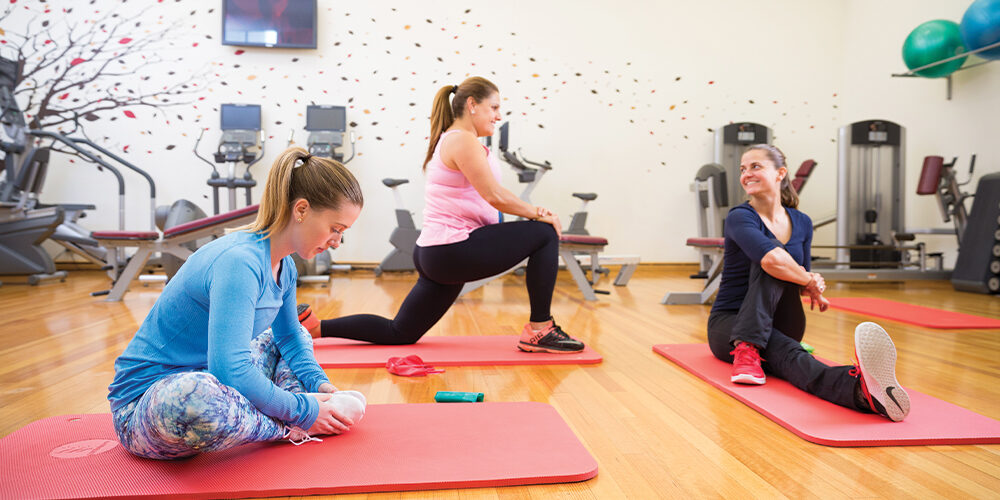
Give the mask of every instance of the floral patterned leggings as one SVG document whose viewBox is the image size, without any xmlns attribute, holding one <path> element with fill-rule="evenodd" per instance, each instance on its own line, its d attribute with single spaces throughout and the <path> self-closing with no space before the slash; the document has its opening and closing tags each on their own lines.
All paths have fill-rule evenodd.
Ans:
<svg viewBox="0 0 1000 500">
<path fill-rule="evenodd" d="M 286 436 L 287 430 L 283 423 L 260 412 L 249 400 L 236 390 L 219 382 L 215 376 L 205 371 L 191 371 L 170 375 L 156 382 L 139 398 L 113 411 L 114 426 L 120 441 L 128 451 L 137 456 L 154 459 L 174 459 L 188 457 L 204 452 L 224 450 L 247 443 L 279 440 Z M 281 389 L 296 393 L 306 392 L 285 361 L 280 356 L 271 331 L 267 330 L 251 341 L 251 362 Z"/>
</svg>

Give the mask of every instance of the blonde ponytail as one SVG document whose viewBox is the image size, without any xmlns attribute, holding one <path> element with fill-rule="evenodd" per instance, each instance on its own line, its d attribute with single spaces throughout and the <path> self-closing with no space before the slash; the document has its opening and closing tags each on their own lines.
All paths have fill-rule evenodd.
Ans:
<svg viewBox="0 0 1000 500">
<path fill-rule="evenodd" d="M 339 209 L 345 201 L 362 208 L 364 202 L 362 193 L 357 180 L 349 170 L 337 161 L 312 155 L 302 148 L 292 147 L 281 153 L 272 166 L 267 178 L 256 220 L 252 224 L 241 228 L 267 237 L 273 232 L 282 230 L 291 218 L 293 202 L 301 198 L 309 202 L 310 206 L 316 209 Z"/>
</svg>

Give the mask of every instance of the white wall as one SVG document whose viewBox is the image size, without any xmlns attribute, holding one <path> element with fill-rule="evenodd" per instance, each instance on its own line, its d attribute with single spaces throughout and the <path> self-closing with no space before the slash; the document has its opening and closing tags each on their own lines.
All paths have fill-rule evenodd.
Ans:
<svg viewBox="0 0 1000 500">
<path fill-rule="evenodd" d="M 163 203 L 184 196 L 210 211 L 209 168 L 190 154 L 199 126 L 207 126 L 206 143 L 219 139 L 217 106 L 224 102 L 262 103 L 268 144 L 267 158 L 253 170 L 260 182 L 292 130 L 303 143 L 304 108 L 308 103 L 346 104 L 358 138 L 358 156 L 349 165 L 365 189 L 366 207 L 336 260 L 377 262 L 389 249 L 388 236 L 394 224 L 392 195 L 378 180 L 385 177 L 409 177 L 415 182 L 403 187 L 405 198 L 418 215 L 422 204 L 421 163 L 425 154 L 430 102 L 436 88 L 475 74 L 497 82 L 511 126 L 511 142 L 530 159 L 549 159 L 555 167 L 535 192 L 534 202 L 557 210 L 566 223 L 577 206 L 572 191 L 596 191 L 600 198 L 591 205 L 590 229 L 612 240 L 611 253 L 640 253 L 646 262 L 694 261 L 697 255 L 683 244 L 695 231 L 694 198 L 687 188 L 696 169 L 712 159 L 712 130 L 733 121 L 756 121 L 775 129 L 775 140 L 794 165 L 809 157 L 820 165 L 804 192 L 802 208 L 816 217 L 832 211 L 835 203 L 836 131 L 840 125 L 867 118 L 885 118 L 907 126 L 908 193 L 913 193 L 923 155 L 979 155 L 979 173 L 997 169 L 999 148 L 991 118 L 998 116 L 1000 63 L 956 73 L 953 100 L 945 100 L 943 82 L 889 77 L 904 68 L 899 52 L 904 38 L 918 23 L 935 18 L 960 19 L 967 2 L 807 2 L 780 0 L 753 3 L 724 0 L 623 2 L 573 1 L 527 2 L 320 2 L 318 50 L 257 49 L 220 46 L 220 12 L 193 2 L 155 4 L 143 17 L 184 20 L 172 53 L 184 59 L 168 68 L 181 73 L 210 67 L 213 81 L 196 104 L 167 110 L 171 123 L 149 108 L 135 109 L 136 119 L 101 120 L 86 124 L 89 134 L 119 151 L 129 144 L 128 157 L 154 173 Z M 111 177 L 63 159 L 53 162 L 44 199 L 98 204 L 98 212 L 86 221 L 90 227 L 114 228 L 117 216 Z M 129 184 L 127 228 L 147 228 L 148 208 L 143 185 L 135 178 Z M 913 226 L 943 226 L 932 198 L 909 196 L 907 222 Z M 18 11 L 1 24 L 8 32 L 25 26 L 27 17 L 44 15 L 36 2 L 17 2 Z M 954 239 L 933 236 L 935 244 L 954 254 Z M 821 228 L 816 242 L 833 243 L 833 230 Z M 519 193 L 513 172 L 507 171 L 504 184 Z M 149 84 L 121 77 L 122 86 Z M 119 3 L 98 1 L 96 11 Z M 82 5 L 69 16 L 84 16 Z"/>
<path fill-rule="evenodd" d="M 973 193 L 980 176 L 1000 170 L 1000 143 L 997 139 L 1000 108 L 1000 63 L 994 63 L 953 73 L 952 99 L 947 100 L 946 79 L 890 78 L 888 74 L 905 72 L 906 68 L 901 59 L 902 42 L 913 28 L 931 19 L 945 19 L 959 22 L 970 2 L 921 0 L 910 2 L 850 2 L 846 9 L 845 39 L 844 94 L 843 119 L 845 123 L 874 118 L 889 119 L 906 127 L 906 223 L 908 228 L 927 227 L 953 228 L 952 224 L 943 222 L 934 196 L 916 196 L 916 187 L 925 155 L 939 155 L 948 160 L 959 156 L 957 172 L 960 181 L 966 180 L 971 153 L 978 154 L 973 182 L 963 188 Z M 946 267 L 952 267 L 956 256 L 957 240 L 952 236 L 928 236 L 921 239 L 927 242 L 930 251 L 944 251 Z M 823 228 L 832 242 L 834 230 Z"/>
</svg>

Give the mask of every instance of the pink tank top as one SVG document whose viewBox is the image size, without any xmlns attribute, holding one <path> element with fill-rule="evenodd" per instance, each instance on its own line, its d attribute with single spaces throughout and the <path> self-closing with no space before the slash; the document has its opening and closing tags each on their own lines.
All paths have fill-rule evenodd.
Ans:
<svg viewBox="0 0 1000 500">
<path fill-rule="evenodd" d="M 445 136 L 458 131 L 452 130 L 441 135 L 431 159 L 427 164 L 425 190 L 425 206 L 423 214 L 423 226 L 416 244 L 423 247 L 448 244 L 466 240 L 471 232 L 480 227 L 499 222 L 499 212 L 481 197 L 462 172 L 448 168 L 442 161 L 440 155 L 441 144 Z M 493 153 L 484 147 L 490 169 L 498 182 L 501 178 L 499 161 Z"/>
</svg>

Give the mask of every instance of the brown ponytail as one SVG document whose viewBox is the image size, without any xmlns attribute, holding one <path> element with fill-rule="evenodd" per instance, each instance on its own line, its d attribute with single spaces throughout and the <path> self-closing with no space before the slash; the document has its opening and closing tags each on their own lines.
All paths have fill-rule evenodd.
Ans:
<svg viewBox="0 0 1000 500">
<path fill-rule="evenodd" d="M 315 209 L 336 209 L 341 207 L 345 200 L 359 207 L 363 206 L 363 196 L 358 182 L 351 172 L 340 163 L 332 159 L 314 156 L 300 147 L 292 147 L 281 153 L 270 169 L 261 200 L 256 220 L 252 224 L 241 228 L 268 237 L 272 232 L 281 230 L 291 217 L 293 203 L 300 198 L 305 199 Z"/>
<path fill-rule="evenodd" d="M 800 199 L 790 181 L 790 173 L 786 173 L 780 184 L 781 196 L 781 204 L 786 207 L 791 208 L 797 208 Z M 787 170 L 786 159 L 785 155 L 775 146 L 767 144 L 759 144 L 748 147 L 747 151 L 756 150 L 761 150 L 766 152 L 769 158 L 774 164 L 776 169 L 783 167 Z"/>
<path fill-rule="evenodd" d="M 423 166 L 423 170 L 431 159 L 440 137 L 456 120 L 464 115 L 466 101 L 471 96 L 478 104 L 498 91 L 496 85 L 482 77 L 470 77 L 458 85 L 449 85 L 440 88 L 435 95 L 431 113 L 431 126 L 429 148 Z M 450 98 L 450 93 L 455 93 L 455 98 Z"/>
</svg>

